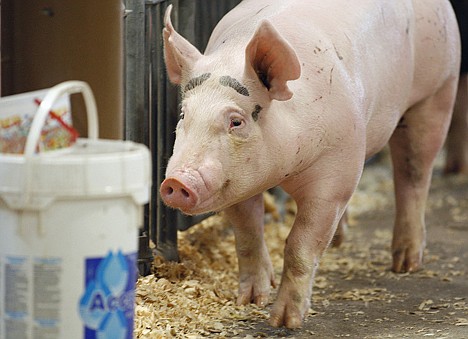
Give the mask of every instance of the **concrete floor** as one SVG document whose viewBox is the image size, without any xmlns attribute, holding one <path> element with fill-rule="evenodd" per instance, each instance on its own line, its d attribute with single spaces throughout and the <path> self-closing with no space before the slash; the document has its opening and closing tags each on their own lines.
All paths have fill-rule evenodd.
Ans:
<svg viewBox="0 0 468 339">
<path fill-rule="evenodd" d="M 468 178 L 458 177 L 444 178 L 436 169 L 431 189 L 426 219 L 427 227 L 427 246 L 424 270 L 411 274 L 394 274 L 389 270 L 391 263 L 390 246 L 394 213 L 390 171 L 382 170 L 381 163 L 366 168 L 360 187 L 361 192 L 372 191 L 370 183 L 381 180 L 388 181 L 375 190 L 377 200 L 383 197 L 380 209 L 356 212 L 345 242 L 340 248 L 329 249 L 322 260 L 313 293 L 312 309 L 301 330 L 274 329 L 265 321 L 239 323 L 237 338 L 255 338 L 259 337 L 276 338 L 335 338 L 339 337 L 358 338 L 468 338 Z"/>
</svg>

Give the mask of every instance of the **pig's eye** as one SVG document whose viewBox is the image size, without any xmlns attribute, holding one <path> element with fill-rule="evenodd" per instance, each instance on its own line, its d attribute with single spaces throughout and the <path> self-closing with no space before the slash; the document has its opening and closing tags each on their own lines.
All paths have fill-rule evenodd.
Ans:
<svg viewBox="0 0 468 339">
<path fill-rule="evenodd" d="M 242 127 L 241 126 L 243 125 L 244 121 L 240 118 L 234 117 L 235 118 L 231 118 L 230 123 L 230 128 Z"/>
<path fill-rule="evenodd" d="M 184 119 L 184 115 L 185 117 L 184 112 L 181 112 L 179 115 L 179 117 L 181 120 Z"/>
</svg>

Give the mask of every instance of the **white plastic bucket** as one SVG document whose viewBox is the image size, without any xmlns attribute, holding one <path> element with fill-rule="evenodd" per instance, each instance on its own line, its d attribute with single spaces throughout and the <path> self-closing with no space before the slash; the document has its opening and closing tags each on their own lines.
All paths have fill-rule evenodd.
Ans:
<svg viewBox="0 0 468 339">
<path fill-rule="evenodd" d="M 142 218 L 142 206 L 148 201 L 150 186 L 150 154 L 145 146 L 129 142 L 97 139 L 97 119 L 94 98 L 86 83 L 74 81 L 60 84 L 50 89 L 36 113 L 26 144 L 25 154 L 0 154 L 0 338 L 10 339 L 27 338 L 110 338 L 133 338 L 134 291 L 137 272 L 136 268 L 138 231 Z M 87 108 L 90 139 L 80 139 L 70 148 L 34 154 L 42 126 L 53 102 L 63 95 L 82 92 Z"/>
</svg>

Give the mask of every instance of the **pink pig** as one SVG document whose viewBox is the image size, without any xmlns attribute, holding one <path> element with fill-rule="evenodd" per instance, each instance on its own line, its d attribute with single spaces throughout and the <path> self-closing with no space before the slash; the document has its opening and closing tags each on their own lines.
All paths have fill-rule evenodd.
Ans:
<svg viewBox="0 0 468 339">
<path fill-rule="evenodd" d="M 298 207 L 296 219 L 285 244 L 283 272 L 277 298 L 271 310 L 270 322 L 272 326 L 300 327 L 310 304 L 314 275 L 321 256 L 329 244 L 363 171 L 365 159 L 379 151 L 389 140 L 393 159 L 396 197 L 396 217 L 392 247 L 394 272 L 414 271 L 421 267 L 425 238 L 424 214 L 434 159 L 445 139 L 456 94 L 460 61 L 460 44 L 456 20 L 448 0 L 397 0 L 391 1 L 349 0 L 244 0 L 221 20 L 214 30 L 204 55 L 175 31 L 170 20 L 171 7 L 166 11 L 164 32 L 166 65 L 170 81 L 181 86 L 183 100 L 181 118 L 177 126 L 175 146 L 160 191 L 164 203 L 189 215 L 224 210 L 234 228 L 240 279 L 237 304 L 253 303 L 267 305 L 271 285 L 275 286 L 273 270 L 263 235 L 263 190 L 279 185 L 292 196 Z"/>
</svg>

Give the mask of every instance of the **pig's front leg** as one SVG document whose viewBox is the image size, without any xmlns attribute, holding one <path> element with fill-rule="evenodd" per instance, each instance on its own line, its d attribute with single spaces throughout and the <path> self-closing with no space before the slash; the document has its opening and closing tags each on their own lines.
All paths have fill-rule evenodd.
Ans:
<svg viewBox="0 0 468 339">
<path fill-rule="evenodd" d="M 225 213 L 232 225 L 234 230 L 235 236 L 239 270 L 239 288 L 237 302 L 238 305 L 246 304 L 253 302 L 259 306 L 265 306 L 268 302 L 270 291 L 270 286 L 275 287 L 274 278 L 274 273 L 268 251 L 265 243 L 263 234 L 264 230 L 264 210 L 263 195 L 260 194 L 226 209 Z"/>
<path fill-rule="evenodd" d="M 332 239 L 339 221 L 345 210 L 348 201 L 354 189 L 357 179 L 346 181 L 332 179 L 306 185 L 293 195 L 298 207 L 296 218 L 286 242 L 284 254 L 284 265 L 281 282 L 277 298 L 271 312 L 270 324 L 275 327 L 285 326 L 289 328 L 296 328 L 301 327 L 304 316 L 309 308 L 315 271 L 318 266 L 320 258 Z"/>
</svg>

